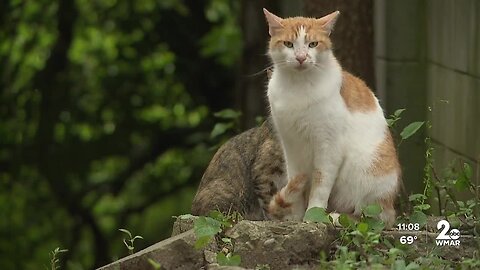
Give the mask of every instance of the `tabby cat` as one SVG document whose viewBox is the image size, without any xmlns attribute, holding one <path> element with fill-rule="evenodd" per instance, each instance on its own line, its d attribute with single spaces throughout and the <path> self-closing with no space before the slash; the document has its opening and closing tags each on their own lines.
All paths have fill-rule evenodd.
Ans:
<svg viewBox="0 0 480 270">
<path fill-rule="evenodd" d="M 251 220 L 263 220 L 268 219 L 267 211 L 269 203 L 273 195 L 286 184 L 285 169 L 281 147 L 275 135 L 271 120 L 270 118 L 260 126 L 244 132 L 227 141 L 216 153 L 212 159 L 201 180 L 200 185 L 192 203 L 192 215 L 206 215 L 213 210 L 219 210 L 223 212 L 239 212 L 245 218 Z"/>
</svg>

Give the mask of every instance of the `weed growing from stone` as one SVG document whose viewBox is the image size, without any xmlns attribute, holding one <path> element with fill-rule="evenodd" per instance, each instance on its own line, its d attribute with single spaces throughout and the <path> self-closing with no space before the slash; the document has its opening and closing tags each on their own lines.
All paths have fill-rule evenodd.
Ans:
<svg viewBox="0 0 480 270">
<path fill-rule="evenodd" d="M 238 266 L 241 262 L 240 256 L 233 254 L 234 248 L 234 244 L 231 238 L 225 236 L 224 231 L 229 228 L 234 227 L 232 226 L 242 219 L 241 215 L 238 213 L 230 213 L 224 214 L 217 210 L 210 212 L 209 216 L 203 217 L 199 217 L 194 224 L 194 232 L 197 239 L 195 244 L 195 248 L 200 249 L 206 247 L 215 237 L 219 246 L 219 251 L 216 257 L 218 264 L 222 266 Z"/>
<path fill-rule="evenodd" d="M 148 258 L 148 263 L 152 266 L 154 270 L 160 270 L 162 269 L 161 264 L 154 260 L 150 258 Z"/>
<path fill-rule="evenodd" d="M 124 238 L 123 241 L 128 250 L 130 255 L 134 253 L 134 243 L 136 239 L 143 239 L 143 237 L 138 235 L 134 236 L 132 234 L 129 230 L 125 229 L 118 229 L 129 237 L 128 238 Z"/>
<path fill-rule="evenodd" d="M 51 251 L 50 254 L 51 259 L 50 262 L 50 268 L 51 270 L 55 270 L 59 269 L 59 265 L 58 265 L 60 262 L 59 258 L 58 258 L 61 253 L 64 253 L 68 251 L 67 249 L 61 249 L 58 247 Z"/>
</svg>

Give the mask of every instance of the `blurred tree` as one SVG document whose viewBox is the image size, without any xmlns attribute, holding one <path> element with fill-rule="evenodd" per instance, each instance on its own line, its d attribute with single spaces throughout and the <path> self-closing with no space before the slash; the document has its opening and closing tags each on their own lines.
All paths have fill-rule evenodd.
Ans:
<svg viewBox="0 0 480 270">
<path fill-rule="evenodd" d="M 241 15 L 240 21 L 243 37 L 243 44 L 241 61 L 237 79 L 236 94 L 236 106 L 244 115 L 242 123 L 242 128 L 249 128 L 256 125 L 256 117 L 261 116 L 266 116 L 268 112 L 267 102 L 265 98 L 266 70 L 270 62 L 267 55 L 268 30 L 262 9 L 266 8 L 275 13 L 279 8 L 279 1 L 269 1 L 247 0 L 242 2 Z"/>
<path fill-rule="evenodd" d="M 334 1 L 324 0 L 304 0 L 304 7 L 306 16 L 321 17 L 337 10 L 340 11 L 340 16 L 332 33 L 332 38 L 335 50 L 335 55 L 338 58 L 344 69 L 363 79 L 369 87 L 374 88 L 375 84 L 373 56 L 374 43 L 373 28 L 373 0 L 364 0 L 360 1 L 352 0 L 338 0 Z"/>
<path fill-rule="evenodd" d="M 49 252 L 58 246 L 70 250 L 64 256 L 62 269 L 92 269 L 127 254 L 117 228 L 126 228 L 145 237 L 138 247 L 145 246 L 168 236 L 172 221 L 171 216 L 189 211 L 194 190 L 211 155 L 209 134 L 213 121 L 210 113 L 233 105 L 234 65 L 238 59 L 242 41 L 235 14 L 239 11 L 239 3 L 223 0 L 170 0 L 166 1 L 146 0 L 127 1 L 105 0 L 89 1 L 85 0 L 27 1 L 9 0 L 0 3 L 0 176 L 0 269 L 38 269 L 47 264 Z"/>
</svg>

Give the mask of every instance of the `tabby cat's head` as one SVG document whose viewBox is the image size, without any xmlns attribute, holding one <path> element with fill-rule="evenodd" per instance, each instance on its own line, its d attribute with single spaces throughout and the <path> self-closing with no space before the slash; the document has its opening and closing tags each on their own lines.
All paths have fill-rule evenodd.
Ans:
<svg viewBox="0 0 480 270">
<path fill-rule="evenodd" d="M 332 46 L 332 43 L 329 36 L 338 17 L 339 12 L 337 11 L 318 19 L 313 18 L 297 17 L 283 19 L 271 13 L 267 10 L 263 8 L 269 27 L 269 33 L 271 37 L 269 45 L 269 54 L 276 66 L 290 68 L 297 70 L 306 70 L 314 67 L 321 68 L 322 60 L 326 57 Z"/>
</svg>

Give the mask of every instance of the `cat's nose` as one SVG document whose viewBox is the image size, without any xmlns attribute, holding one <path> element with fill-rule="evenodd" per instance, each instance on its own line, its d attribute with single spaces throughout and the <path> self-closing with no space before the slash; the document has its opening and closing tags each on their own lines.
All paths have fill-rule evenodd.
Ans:
<svg viewBox="0 0 480 270">
<path fill-rule="evenodd" d="M 307 55 L 298 55 L 300 56 L 296 56 L 296 60 L 301 64 L 305 61 L 307 57 L 305 56 Z"/>
</svg>

